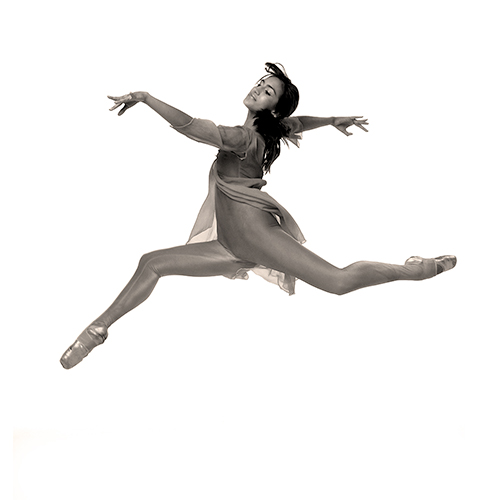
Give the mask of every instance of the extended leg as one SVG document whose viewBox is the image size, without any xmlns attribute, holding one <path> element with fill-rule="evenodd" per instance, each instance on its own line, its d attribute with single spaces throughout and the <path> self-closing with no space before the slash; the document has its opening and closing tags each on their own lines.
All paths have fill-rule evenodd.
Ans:
<svg viewBox="0 0 500 500">
<path fill-rule="evenodd" d="M 352 264 L 342 269 L 335 267 L 295 241 L 276 224 L 259 227 L 259 238 L 251 237 L 232 251 L 241 258 L 248 259 L 270 268 L 290 274 L 316 287 L 331 293 L 342 295 L 358 289 L 399 280 L 422 280 L 435 276 L 438 271 L 436 259 L 409 260 L 403 265 L 397 265 L 363 261 Z"/>
<path fill-rule="evenodd" d="M 130 281 L 109 308 L 86 328 L 71 347 L 66 351 L 61 359 L 62 366 L 67 369 L 71 368 L 81 361 L 93 348 L 102 343 L 107 337 L 107 328 L 125 314 L 146 300 L 152 292 L 160 277 L 170 275 L 199 276 L 234 276 L 241 267 L 251 267 L 252 263 L 244 262 L 235 258 L 217 241 L 186 245 L 152 252 L 145 255 L 141 258 L 137 269 Z"/>
</svg>

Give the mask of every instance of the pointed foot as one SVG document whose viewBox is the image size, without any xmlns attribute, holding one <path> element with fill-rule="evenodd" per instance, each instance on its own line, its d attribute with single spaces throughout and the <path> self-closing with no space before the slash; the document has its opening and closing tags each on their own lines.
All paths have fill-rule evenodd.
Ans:
<svg viewBox="0 0 500 500">
<path fill-rule="evenodd" d="M 413 256 L 406 260 L 405 264 L 421 266 L 421 277 L 416 279 L 423 280 L 436 276 L 436 275 L 454 268 L 457 262 L 457 258 L 451 254 L 439 257 L 426 259 L 418 256 Z"/>
<path fill-rule="evenodd" d="M 457 257 L 453 255 L 444 255 L 446 256 L 442 256 L 435 258 L 437 266 L 437 273 L 439 274 L 446 271 L 453 269 L 456 265 L 457 263 Z"/>
<path fill-rule="evenodd" d="M 97 346 L 103 343 L 108 336 L 108 334 L 106 326 L 100 323 L 93 323 L 80 334 L 76 340 L 64 353 L 60 360 L 61 365 L 66 369 L 71 369 L 79 363 Z"/>
</svg>

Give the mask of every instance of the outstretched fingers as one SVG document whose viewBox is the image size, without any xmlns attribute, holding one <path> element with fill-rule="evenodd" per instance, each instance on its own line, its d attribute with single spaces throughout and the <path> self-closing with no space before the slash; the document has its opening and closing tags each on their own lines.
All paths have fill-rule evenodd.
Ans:
<svg viewBox="0 0 500 500">
<path fill-rule="evenodd" d="M 367 129 L 360 123 L 355 122 L 354 125 L 355 125 L 359 128 L 365 131 L 366 132 L 368 132 L 368 129 Z M 365 125 L 369 125 L 368 123 L 364 123 Z"/>
<path fill-rule="evenodd" d="M 112 111 L 119 107 L 119 105 L 120 107 L 122 103 L 115 103 L 115 105 L 108 110 Z"/>
<path fill-rule="evenodd" d="M 338 117 L 334 118 L 332 125 L 345 135 L 348 136 L 354 135 L 346 129 L 354 125 L 368 133 L 368 131 L 364 125 L 368 125 L 368 121 L 361 116 L 348 116 L 346 117 Z"/>
<path fill-rule="evenodd" d="M 364 117 L 360 116 L 354 116 L 353 119 L 353 125 L 354 125 L 368 133 L 368 129 L 365 128 L 364 125 L 369 125 L 367 119 L 360 119 Z"/>
<path fill-rule="evenodd" d="M 118 113 L 119 116 L 123 114 L 126 110 L 136 104 L 137 104 L 138 101 L 133 101 L 133 97 L 131 93 L 123 96 L 114 97 L 112 96 L 107 96 L 107 97 L 115 102 L 114 106 L 111 107 L 110 110 L 111 111 L 115 110 L 123 104 L 125 104 L 124 106 Z"/>
</svg>

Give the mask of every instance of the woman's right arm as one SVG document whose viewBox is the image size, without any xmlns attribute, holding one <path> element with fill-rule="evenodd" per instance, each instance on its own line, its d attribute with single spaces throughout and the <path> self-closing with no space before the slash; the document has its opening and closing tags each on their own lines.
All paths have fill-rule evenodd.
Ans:
<svg viewBox="0 0 500 500">
<path fill-rule="evenodd" d="M 112 111 L 123 104 L 123 108 L 119 110 L 118 115 L 121 116 L 125 111 L 139 102 L 143 102 L 163 117 L 175 130 L 193 140 L 206 144 L 228 151 L 243 152 L 247 150 L 251 141 L 249 131 L 243 127 L 231 127 L 217 126 L 209 120 L 199 119 L 195 119 L 183 112 L 155 98 L 146 92 L 134 92 L 123 96 L 115 97 L 107 96 L 115 102 L 114 106 L 109 110 Z"/>
<path fill-rule="evenodd" d="M 157 99 L 146 92 L 133 92 L 126 95 L 118 97 L 107 97 L 115 101 L 115 105 L 109 110 L 112 111 L 123 104 L 123 108 L 117 113 L 120 117 L 125 111 L 139 102 L 143 102 L 155 111 L 173 126 L 175 127 L 184 126 L 192 121 L 192 117 L 181 111 Z"/>
</svg>

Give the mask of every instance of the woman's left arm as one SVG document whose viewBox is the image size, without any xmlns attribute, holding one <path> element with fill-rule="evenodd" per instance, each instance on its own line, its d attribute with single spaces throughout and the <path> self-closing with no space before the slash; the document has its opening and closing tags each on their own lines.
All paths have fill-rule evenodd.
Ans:
<svg viewBox="0 0 500 500">
<path fill-rule="evenodd" d="M 361 116 L 339 117 L 325 117 L 327 118 L 308 116 L 298 116 L 298 118 L 302 124 L 304 131 L 313 129 L 329 125 L 333 126 L 343 133 L 348 136 L 353 134 L 347 131 L 347 128 L 354 125 L 367 132 L 369 131 L 363 126 L 368 124 L 367 119 L 365 119 Z"/>
</svg>

